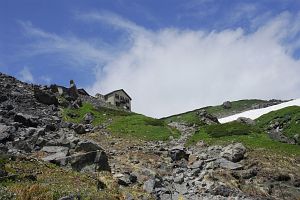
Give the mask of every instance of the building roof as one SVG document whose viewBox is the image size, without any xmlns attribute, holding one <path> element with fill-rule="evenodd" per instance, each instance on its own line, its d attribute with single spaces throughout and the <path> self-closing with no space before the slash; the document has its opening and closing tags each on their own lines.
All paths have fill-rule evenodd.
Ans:
<svg viewBox="0 0 300 200">
<path fill-rule="evenodd" d="M 124 92 L 129 99 L 132 100 L 132 98 L 124 91 L 126 90 L 120 89 L 118 90 L 116 90 L 109 93 L 103 96 L 105 96 L 106 97 L 116 92 L 122 91 L 123 92 Z"/>
<path fill-rule="evenodd" d="M 82 88 L 80 89 L 78 89 L 78 93 L 83 95 L 90 96 L 88 93 L 89 92 L 87 92 Z"/>
</svg>

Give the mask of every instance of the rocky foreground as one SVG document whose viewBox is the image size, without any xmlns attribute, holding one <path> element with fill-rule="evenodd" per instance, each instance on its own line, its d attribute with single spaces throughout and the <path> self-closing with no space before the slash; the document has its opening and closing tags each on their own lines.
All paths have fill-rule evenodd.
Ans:
<svg viewBox="0 0 300 200">
<path fill-rule="evenodd" d="M 93 117 L 87 113 L 82 124 L 65 122 L 61 113 L 62 107 L 79 108 L 84 100 L 76 93 L 76 89 L 70 91 L 69 95 L 62 99 L 53 87 L 39 86 L 21 82 L 12 77 L 0 73 L 0 153 L 16 164 L 24 160 L 31 162 L 52 163 L 64 169 L 72 170 L 91 177 L 96 180 L 95 185 L 99 191 L 112 190 L 117 189 L 121 194 L 114 199 L 160 199 L 164 200 L 187 199 L 300 199 L 300 158 L 269 154 L 262 150 L 250 150 L 240 143 L 234 143 L 224 146 L 209 146 L 202 142 L 190 147 L 185 147 L 186 139 L 196 131 L 195 127 L 174 122 L 169 125 L 181 132 L 181 137 L 176 139 L 172 138 L 168 141 L 159 141 L 153 142 L 117 137 L 111 134 L 105 126 L 111 122 L 97 126 L 92 125 Z M 15 181 L 27 183 L 25 181 L 40 182 L 40 175 L 33 170 L 31 174 L 21 177 L 21 169 L 13 171 L 7 170 L 7 164 L 0 164 L 0 199 L 22 199 L 18 194 L 8 190 L 7 184 Z M 51 196 L 46 198 L 63 200 L 72 199 L 85 199 L 80 190 L 78 193 L 69 192 L 63 195 Z M 206 124 L 218 123 L 214 117 L 201 112 L 201 118 Z M 101 174 L 115 184 L 111 189 Z M 95 195 L 92 199 L 106 199 Z M 26 199 L 35 199 L 34 196 L 27 196 Z M 52 173 L 53 179 L 54 183 L 56 175 Z"/>
</svg>

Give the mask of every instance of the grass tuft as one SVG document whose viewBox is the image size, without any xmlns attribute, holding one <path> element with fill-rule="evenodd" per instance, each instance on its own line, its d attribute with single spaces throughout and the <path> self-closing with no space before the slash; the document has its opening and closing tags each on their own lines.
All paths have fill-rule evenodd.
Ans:
<svg viewBox="0 0 300 200">
<path fill-rule="evenodd" d="M 100 125 L 109 121 L 110 120 L 108 128 L 113 134 L 117 136 L 128 137 L 136 139 L 151 140 L 168 140 L 170 136 L 179 137 L 180 133 L 167 125 L 164 120 L 156 119 L 144 116 L 139 114 L 105 108 L 101 108 L 97 109 L 90 104 L 84 102 L 83 106 L 78 109 L 63 109 L 63 117 L 65 121 L 76 123 L 82 123 L 84 119 L 85 114 L 91 113 L 94 117 L 93 125 Z"/>
</svg>

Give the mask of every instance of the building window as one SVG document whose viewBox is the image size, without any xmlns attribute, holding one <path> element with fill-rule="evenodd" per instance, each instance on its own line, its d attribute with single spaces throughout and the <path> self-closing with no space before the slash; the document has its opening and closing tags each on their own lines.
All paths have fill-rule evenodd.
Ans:
<svg viewBox="0 0 300 200">
<path fill-rule="evenodd" d="M 119 95 L 117 94 L 115 94 L 115 98 L 118 99 L 119 99 Z"/>
</svg>

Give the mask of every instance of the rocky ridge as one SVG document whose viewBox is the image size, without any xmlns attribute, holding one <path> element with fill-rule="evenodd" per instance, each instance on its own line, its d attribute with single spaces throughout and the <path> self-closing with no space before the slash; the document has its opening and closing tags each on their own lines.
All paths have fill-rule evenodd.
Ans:
<svg viewBox="0 0 300 200">
<path fill-rule="evenodd" d="M 142 194 L 135 196 L 129 193 L 122 199 L 159 199 L 163 200 L 184 199 L 280 199 L 295 199 L 300 195 L 299 186 L 299 175 L 284 171 L 277 173 L 266 172 L 259 161 L 252 158 L 251 153 L 240 143 L 235 143 L 225 146 L 209 146 L 202 142 L 192 147 L 185 147 L 186 140 L 196 131 L 196 127 L 181 123 L 173 122 L 168 125 L 181 131 L 181 138 L 172 138 L 168 141 L 138 141 L 112 136 L 105 126 L 92 126 L 93 116 L 88 114 L 84 118 L 85 123 L 80 124 L 65 122 L 60 111 L 62 107 L 76 108 L 81 106 L 83 99 L 76 95 L 76 90 L 69 96 L 63 99 L 49 87 L 29 84 L 21 82 L 9 76 L 0 73 L 0 153 L 11 157 L 32 158 L 53 163 L 62 167 L 67 168 L 89 174 L 94 174 L 101 171 L 107 171 L 120 188 L 137 188 L 150 195 Z M 199 111 L 198 115 L 206 125 L 218 123 L 217 118 L 203 111 Z M 1 168 L 0 175 L 1 181 L 12 176 Z M 59 199 L 78 199 L 74 193 Z M 105 188 L 105 184 L 98 181 L 99 188 Z M 37 178 L 33 175 L 31 178 L 34 182 Z M 240 119 L 244 122 L 248 120 Z"/>
</svg>

